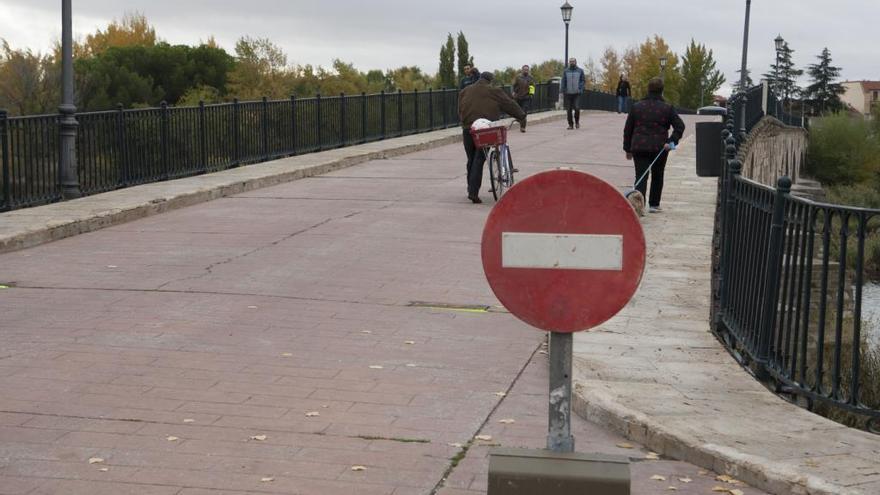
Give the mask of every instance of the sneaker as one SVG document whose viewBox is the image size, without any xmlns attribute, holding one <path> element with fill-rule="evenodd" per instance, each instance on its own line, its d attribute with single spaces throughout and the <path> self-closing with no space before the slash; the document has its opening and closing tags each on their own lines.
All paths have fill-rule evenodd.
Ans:
<svg viewBox="0 0 880 495">
<path fill-rule="evenodd" d="M 663 211 L 663 209 L 659 206 L 650 206 L 649 208 L 649 212 L 652 213 L 659 213 Z"/>
<path fill-rule="evenodd" d="M 482 201 L 478 196 L 474 195 L 468 197 L 474 204 L 481 204 L 482 202 Z"/>
<path fill-rule="evenodd" d="M 576 123 L 575 126 L 578 130 L 580 126 L 579 127 L 579 123 Z"/>
<path fill-rule="evenodd" d="M 574 129 L 573 126 L 569 126 L 568 125 L 567 130 L 572 130 Z"/>
</svg>

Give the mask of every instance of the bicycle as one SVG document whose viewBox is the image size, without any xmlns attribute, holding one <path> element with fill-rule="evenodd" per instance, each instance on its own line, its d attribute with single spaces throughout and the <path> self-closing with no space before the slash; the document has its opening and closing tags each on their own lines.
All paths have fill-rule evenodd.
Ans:
<svg viewBox="0 0 880 495">
<path fill-rule="evenodd" d="M 512 128 L 515 120 L 508 126 L 500 126 L 471 130 L 475 145 L 485 153 L 489 167 L 490 181 L 492 186 L 491 191 L 495 200 L 499 200 L 506 190 L 513 186 L 515 180 L 514 175 L 515 169 L 513 165 L 512 155 L 507 142 L 507 131 Z"/>
</svg>

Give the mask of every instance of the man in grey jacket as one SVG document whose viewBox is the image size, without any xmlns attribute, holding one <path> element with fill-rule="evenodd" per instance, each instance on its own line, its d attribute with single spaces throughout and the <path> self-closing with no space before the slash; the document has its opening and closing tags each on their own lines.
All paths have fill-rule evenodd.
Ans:
<svg viewBox="0 0 880 495">
<path fill-rule="evenodd" d="M 564 96 L 564 103 L 567 114 L 568 125 L 568 129 L 579 128 L 580 109 L 579 108 L 579 99 L 585 88 L 586 83 L 584 71 L 578 67 L 576 58 L 570 58 L 568 67 L 564 71 L 561 82 L 561 90 Z"/>
</svg>

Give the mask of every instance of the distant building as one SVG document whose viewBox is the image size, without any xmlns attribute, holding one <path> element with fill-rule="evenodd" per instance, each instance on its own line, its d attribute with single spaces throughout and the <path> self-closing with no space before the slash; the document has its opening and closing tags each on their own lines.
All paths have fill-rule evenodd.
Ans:
<svg viewBox="0 0 880 495">
<path fill-rule="evenodd" d="M 866 115 L 870 114 L 873 106 L 880 104 L 880 81 L 849 81 L 842 83 L 846 91 L 841 98 L 844 103 L 859 113 Z"/>
</svg>

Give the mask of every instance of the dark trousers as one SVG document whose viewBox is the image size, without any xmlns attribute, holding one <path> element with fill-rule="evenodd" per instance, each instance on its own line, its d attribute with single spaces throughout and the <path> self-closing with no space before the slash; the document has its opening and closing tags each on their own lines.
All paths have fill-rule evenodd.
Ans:
<svg viewBox="0 0 880 495">
<path fill-rule="evenodd" d="M 482 149 L 475 146 L 473 139 L 468 129 L 463 129 L 463 143 L 468 160 L 467 174 L 468 192 L 468 196 L 478 196 L 482 182 L 483 174 L 483 169 L 486 158 Z"/>
<path fill-rule="evenodd" d="M 575 124 L 579 124 L 580 113 L 579 104 L 579 100 L 580 94 L 564 94 L 564 103 L 567 114 L 567 118 L 569 127 L 573 127 Z"/>
<path fill-rule="evenodd" d="M 665 167 L 669 153 L 665 152 L 660 157 L 651 169 L 651 171 L 636 187 L 648 201 L 648 205 L 652 207 L 660 206 L 663 184 Z M 638 152 L 633 154 L 633 158 L 636 171 L 636 180 L 638 180 L 645 174 L 655 157 L 657 157 L 657 153 L 650 153 Z M 647 193 L 647 184 L 649 180 L 651 184 L 649 197 Z"/>
<path fill-rule="evenodd" d="M 531 97 L 521 99 L 517 99 L 516 101 L 524 113 L 528 114 L 530 110 L 532 101 Z M 522 129 L 526 129 L 526 123 L 524 120 L 522 123 Z"/>
</svg>

